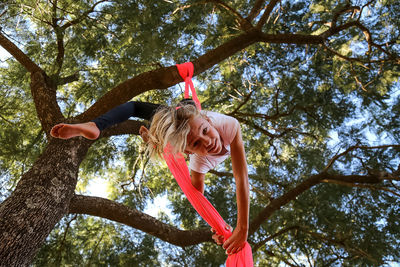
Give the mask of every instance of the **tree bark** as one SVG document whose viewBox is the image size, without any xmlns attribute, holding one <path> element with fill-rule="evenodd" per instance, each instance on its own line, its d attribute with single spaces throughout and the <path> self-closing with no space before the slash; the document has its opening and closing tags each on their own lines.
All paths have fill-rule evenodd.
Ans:
<svg viewBox="0 0 400 267">
<path fill-rule="evenodd" d="M 31 92 L 35 105 L 38 117 L 44 130 L 48 134 L 54 124 L 63 120 L 64 118 L 60 108 L 57 102 L 56 95 L 56 86 L 52 84 L 52 82 L 48 76 L 42 71 L 38 71 L 31 74 Z"/>
<path fill-rule="evenodd" d="M 40 248 L 51 231 L 63 216 L 68 213 L 68 207 L 76 186 L 79 166 L 91 143 L 79 138 L 68 140 L 68 141 L 52 139 L 42 155 L 28 172 L 24 174 L 11 196 L 1 203 L 0 208 L 0 266 L 28 266 L 36 253 Z"/>
<path fill-rule="evenodd" d="M 86 214 L 104 218 L 127 225 L 152 235 L 172 244 L 183 247 L 186 246 L 193 245 L 208 241 L 212 241 L 210 228 L 187 231 L 181 230 L 173 226 L 164 223 L 151 216 L 137 210 L 128 207 L 124 205 L 104 198 L 79 195 L 75 195 L 72 200 L 69 209 L 70 213 Z"/>
</svg>

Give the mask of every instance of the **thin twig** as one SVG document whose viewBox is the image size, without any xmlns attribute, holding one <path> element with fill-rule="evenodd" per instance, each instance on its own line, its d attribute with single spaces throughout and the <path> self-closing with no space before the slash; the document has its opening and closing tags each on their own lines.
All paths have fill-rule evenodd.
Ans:
<svg viewBox="0 0 400 267">
<path fill-rule="evenodd" d="M 350 187 L 367 188 L 373 190 L 380 190 L 385 191 L 397 196 L 398 197 L 400 197 L 400 194 L 396 192 L 385 187 L 378 187 L 370 185 L 362 184 L 358 184 L 346 182 L 334 180 L 329 179 L 325 179 L 320 182 L 341 185 Z"/>
<path fill-rule="evenodd" d="M 258 22 L 256 26 L 256 28 L 261 29 L 262 27 L 266 22 L 270 15 L 272 11 L 275 7 L 278 2 L 280 2 L 280 0 L 271 0 L 269 4 L 266 7 L 264 12 L 262 16 Z"/>
<path fill-rule="evenodd" d="M 257 0 L 254 4 L 247 18 L 245 18 L 249 21 L 251 21 L 259 15 L 262 9 L 262 6 L 265 2 L 265 0 Z"/>
<path fill-rule="evenodd" d="M 329 162 L 327 166 L 324 168 L 323 172 L 327 172 L 331 167 L 337 159 L 343 156 L 356 149 L 377 149 L 396 148 L 400 148 L 400 145 L 390 145 L 372 146 L 365 146 L 353 145 L 355 146 L 351 146 L 343 152 L 334 156 Z"/>
</svg>

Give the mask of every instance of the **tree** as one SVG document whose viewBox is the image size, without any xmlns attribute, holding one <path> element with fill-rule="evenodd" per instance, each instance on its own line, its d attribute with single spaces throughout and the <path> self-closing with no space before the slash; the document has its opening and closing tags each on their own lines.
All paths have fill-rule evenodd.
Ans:
<svg viewBox="0 0 400 267">
<path fill-rule="evenodd" d="M 1 65 L 0 123 L 2 183 L 8 188 L 1 191 L 3 201 L 0 205 L 0 263 L 5 266 L 24 266 L 31 263 L 41 247 L 34 263 L 73 263 L 130 265 L 159 263 L 157 250 L 151 247 L 160 242 L 166 247 L 161 261 L 183 265 L 220 265 L 223 261 L 223 251 L 214 249 L 209 230 L 190 208 L 165 168 L 147 162 L 139 148 L 138 129 L 143 122 L 133 120 L 122 123 L 103 132 L 99 140 L 91 141 L 80 138 L 61 140 L 50 138 L 49 131 L 55 123 L 87 121 L 134 97 L 150 101 L 172 103 L 179 95 L 179 87 L 172 87 L 182 81 L 174 64 L 189 61 L 193 62 L 203 107 L 223 112 L 241 121 L 248 159 L 252 199 L 249 238 L 256 262 L 262 265 L 301 265 L 361 264 L 378 265 L 399 260 L 399 144 L 399 24 L 400 4 L 395 1 L 248 1 L 134 1 L 116 0 L 52 1 L 14 0 L 0 5 L 0 45 L 13 56 Z M 235 213 L 234 185 L 230 164 L 226 163 L 208 176 L 206 195 L 227 220 L 234 225 Z M 96 175 L 113 175 L 113 193 L 109 199 L 79 194 L 77 188 L 82 188 Z M 148 200 L 167 192 L 175 218 L 164 215 L 156 218 L 143 213 Z M 118 225 L 89 217 L 94 216 L 129 226 L 131 231 Z M 135 235 L 138 243 L 128 240 Z"/>
</svg>

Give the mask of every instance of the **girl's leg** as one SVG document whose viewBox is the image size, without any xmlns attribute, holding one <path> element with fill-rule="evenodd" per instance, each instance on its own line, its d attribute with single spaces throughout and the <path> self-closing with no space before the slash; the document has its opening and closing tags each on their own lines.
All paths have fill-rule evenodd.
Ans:
<svg viewBox="0 0 400 267">
<path fill-rule="evenodd" d="M 136 117 L 148 120 L 150 120 L 160 106 L 161 105 L 144 102 L 131 101 L 118 106 L 106 113 L 102 115 L 90 122 L 77 124 L 59 124 L 53 127 L 50 133 L 54 137 L 64 139 L 68 139 L 77 136 L 82 136 L 88 139 L 97 139 L 100 133 L 100 131 L 106 129 L 106 128 L 124 121 L 132 117 Z"/>
<path fill-rule="evenodd" d="M 94 122 L 100 131 L 101 131 L 111 126 L 122 122 L 127 120 L 131 117 L 135 117 L 147 120 L 151 120 L 156 111 L 160 106 L 159 104 L 155 104 L 146 102 L 131 101 L 116 107 L 108 112 L 93 120 L 92 122 Z"/>
</svg>

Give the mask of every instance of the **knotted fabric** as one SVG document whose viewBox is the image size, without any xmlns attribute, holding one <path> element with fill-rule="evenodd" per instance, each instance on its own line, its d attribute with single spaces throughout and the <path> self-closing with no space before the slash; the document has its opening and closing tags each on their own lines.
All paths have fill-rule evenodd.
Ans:
<svg viewBox="0 0 400 267">
<path fill-rule="evenodd" d="M 184 99 L 185 98 L 186 99 L 190 98 L 189 95 L 189 88 L 191 89 L 193 101 L 196 103 L 196 107 L 200 110 L 201 110 L 201 105 L 196 93 L 192 80 L 193 75 L 194 71 L 194 67 L 192 62 L 188 62 L 181 64 L 177 64 L 176 66 L 180 75 L 183 79 L 185 83 Z"/>
<path fill-rule="evenodd" d="M 178 184 L 192 205 L 203 219 L 214 229 L 218 235 L 222 235 L 224 238 L 224 242 L 232 235 L 230 228 L 210 202 L 205 198 L 203 194 L 192 185 L 189 170 L 184 157 L 182 154 L 174 154 L 171 146 L 167 145 L 164 149 L 163 156 L 170 170 Z M 244 248 L 237 253 L 228 256 L 226 263 L 226 267 L 253 267 L 253 262 L 252 253 L 250 245 L 246 241 Z M 185 98 L 190 97 L 186 92 L 186 88 L 188 88 L 188 83 L 190 83 L 192 87 L 192 98 L 200 108 L 200 103 L 198 99 L 191 80 L 193 73 L 193 64 L 189 62 L 183 64 L 177 65 L 179 72 L 186 83 L 185 90 Z M 185 69 L 189 71 L 185 73 Z"/>
</svg>

